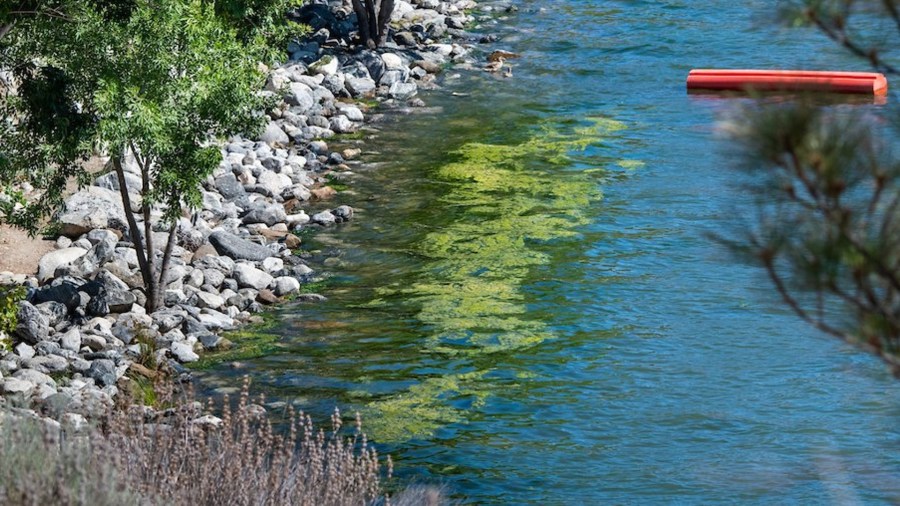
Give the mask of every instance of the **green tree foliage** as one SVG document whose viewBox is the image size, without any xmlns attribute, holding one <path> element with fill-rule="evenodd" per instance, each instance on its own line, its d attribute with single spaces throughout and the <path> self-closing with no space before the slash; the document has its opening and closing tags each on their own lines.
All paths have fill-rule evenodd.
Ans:
<svg viewBox="0 0 900 506">
<path fill-rule="evenodd" d="M 15 329 L 17 325 L 18 302 L 25 299 L 26 292 L 24 287 L 18 286 L 0 286 L 0 333 L 11 334 Z"/>
<path fill-rule="evenodd" d="M 844 109 L 823 107 L 822 99 L 807 97 L 791 102 L 744 110 L 730 126 L 741 150 L 750 193 L 756 198 L 755 212 L 749 213 L 739 237 L 730 241 L 732 246 L 763 267 L 782 298 L 797 315 L 818 329 L 879 356 L 900 377 L 900 162 L 890 149 L 897 136 L 896 125 L 886 125 L 869 115 Z M 788 11 L 791 24 L 812 25 L 850 51 L 869 61 L 875 68 L 890 74 L 898 73 L 882 52 L 853 33 L 851 20 L 855 16 L 875 16 L 896 21 L 897 31 L 887 35 L 895 40 L 900 32 L 900 16 L 893 0 L 874 0 L 863 2 L 809 0 Z"/>
<path fill-rule="evenodd" d="M 162 254 L 152 240 L 151 211 L 155 205 L 164 211 L 163 222 L 173 225 L 186 209 L 201 203 L 200 184 L 221 161 L 215 139 L 258 129 L 267 103 L 259 92 L 265 79 L 260 65 L 275 56 L 267 42 L 288 33 L 276 13 L 293 3 L 288 1 L 231 0 L 217 3 L 200 0 L 121 0 L 107 3 L 88 0 L 61 0 L 57 2 L 32 2 L 32 9 L 0 11 L 0 24 L 14 24 L 3 39 L 1 67 L 11 71 L 13 84 L 2 91 L 3 122 L 0 131 L 0 185 L 24 179 L 43 191 L 41 198 L 0 218 L 32 230 L 59 207 L 66 182 L 72 178 L 87 182 L 84 163 L 94 152 L 108 153 L 119 180 L 130 236 L 136 248 L 151 312 L 158 304 L 175 236 L 175 226 L 170 226 L 169 239 Z M 141 177 L 139 212 L 134 214 L 125 182 L 126 157 L 135 157 Z"/>
</svg>

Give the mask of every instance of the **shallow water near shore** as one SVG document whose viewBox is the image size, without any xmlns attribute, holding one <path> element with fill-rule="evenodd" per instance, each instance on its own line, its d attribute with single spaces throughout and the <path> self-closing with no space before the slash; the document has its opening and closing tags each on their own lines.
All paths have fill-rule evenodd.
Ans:
<svg viewBox="0 0 900 506">
<path fill-rule="evenodd" d="M 388 114 L 362 158 L 379 164 L 359 168 L 350 194 L 339 198 L 358 209 L 358 220 L 309 238 L 305 248 L 340 253 L 322 305 L 287 304 L 276 311 L 274 351 L 232 370 L 227 363 L 200 374 L 205 386 L 237 385 L 245 373 L 269 399 L 293 403 L 325 420 L 336 406 L 362 412 L 367 431 L 394 459 L 401 478 L 444 483 L 459 500 L 478 504 L 833 503 L 900 502 L 900 388 L 877 361 L 813 332 L 787 311 L 758 270 L 739 264 L 707 235 L 729 230 L 733 203 L 741 200 L 728 152 L 714 134 L 715 121 L 735 104 L 733 100 L 685 94 L 684 80 L 690 67 L 866 69 L 813 31 L 772 29 L 775 2 L 522 1 L 519 13 L 481 31 L 503 34 L 501 47 L 518 53 L 511 79 L 463 72 L 422 98 L 439 113 Z M 854 104 L 882 115 L 882 106 Z"/>
</svg>

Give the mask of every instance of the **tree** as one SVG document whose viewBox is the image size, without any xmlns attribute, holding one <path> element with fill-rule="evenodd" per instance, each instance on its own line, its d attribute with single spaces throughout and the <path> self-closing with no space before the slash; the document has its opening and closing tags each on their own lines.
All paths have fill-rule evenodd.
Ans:
<svg viewBox="0 0 900 506">
<path fill-rule="evenodd" d="M 199 0 L 123 0 L 116 2 L 69 0 L 54 3 L 57 15 L 20 16 L 4 40 L 2 67 L 13 71 L 16 90 L 7 90 L 2 104 L 5 121 L 0 128 L 0 184 L 25 179 L 44 191 L 39 201 L 0 210 L 0 219 L 33 229 L 59 207 L 66 182 L 73 177 L 85 184 L 84 162 L 97 150 L 108 154 L 117 177 L 128 223 L 127 234 L 136 249 L 150 313 L 159 306 L 176 236 L 176 222 L 186 208 L 196 208 L 201 202 L 200 183 L 215 169 L 221 158 L 215 139 L 259 129 L 266 103 L 260 92 L 265 77 L 259 66 L 274 54 L 267 42 L 282 29 L 271 29 L 276 20 L 268 11 L 255 19 L 258 25 L 216 14 L 216 9 L 237 12 L 249 7 L 281 8 L 290 2 L 229 1 L 216 3 Z M 141 179 L 139 213 L 133 212 L 124 170 L 127 158 L 135 159 Z M 162 252 L 153 241 L 152 208 L 162 209 L 162 222 L 169 226 L 168 239 Z"/>
<path fill-rule="evenodd" d="M 353 10 L 357 17 L 357 22 L 359 30 L 359 34 L 362 44 L 370 48 L 380 47 L 385 43 L 388 35 L 389 24 L 394 7 L 394 0 L 352 0 Z"/>
<path fill-rule="evenodd" d="M 876 355 L 886 362 L 896 376 L 900 376 L 900 161 L 891 151 L 891 143 L 897 140 L 897 125 L 879 123 L 873 116 L 822 107 L 822 100 L 807 96 L 791 103 L 771 105 L 744 111 L 731 126 L 731 132 L 738 141 L 750 194 L 755 197 L 754 214 L 745 222 L 738 237 L 728 241 L 731 246 L 763 267 L 783 300 L 802 319 L 824 332 Z M 850 18 L 859 15 L 880 15 L 895 22 L 900 34 L 900 16 L 893 0 L 872 0 L 865 2 L 808 0 L 789 12 L 792 24 L 812 25 L 855 54 L 868 60 L 874 68 L 893 75 L 898 72 L 876 47 L 868 47 L 851 29 Z"/>
</svg>

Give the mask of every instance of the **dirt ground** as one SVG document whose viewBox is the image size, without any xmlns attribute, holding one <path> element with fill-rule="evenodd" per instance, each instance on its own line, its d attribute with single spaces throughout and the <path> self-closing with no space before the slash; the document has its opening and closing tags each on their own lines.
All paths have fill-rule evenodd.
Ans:
<svg viewBox="0 0 900 506">
<path fill-rule="evenodd" d="M 38 269 L 38 262 L 45 254 L 55 249 L 55 240 L 46 240 L 40 235 L 30 238 L 25 231 L 5 225 L 0 225 L 0 272 L 8 271 L 18 274 L 36 274 Z M 107 157 L 95 156 L 86 162 L 84 168 L 93 175 L 102 171 Z M 65 194 L 71 194 L 77 190 L 77 186 L 74 181 L 68 181 Z"/>
<path fill-rule="evenodd" d="M 40 235 L 30 239 L 27 232 L 5 225 L 0 225 L 0 272 L 9 271 L 19 274 L 36 274 L 38 263 L 43 255 L 55 249 L 55 240 L 44 240 Z"/>
</svg>

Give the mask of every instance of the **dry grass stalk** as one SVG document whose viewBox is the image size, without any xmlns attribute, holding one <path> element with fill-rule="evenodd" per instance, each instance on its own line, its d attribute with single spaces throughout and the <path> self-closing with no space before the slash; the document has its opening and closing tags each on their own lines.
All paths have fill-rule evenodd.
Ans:
<svg viewBox="0 0 900 506">
<path fill-rule="evenodd" d="M 261 405 L 251 403 L 247 381 L 234 409 L 226 401 L 220 418 L 205 414 L 202 404 L 189 399 L 159 413 L 137 408 L 113 410 L 97 428 L 72 436 L 68 431 L 50 430 L 43 424 L 0 419 L 0 503 L 12 505 L 99 505 L 112 504 L 169 505 L 320 505 L 325 506 L 391 503 L 382 493 L 382 469 L 377 453 L 361 431 L 359 417 L 351 437 L 341 437 L 341 414 L 334 412 L 331 433 L 315 428 L 310 417 L 302 412 L 290 414 L 289 429 L 277 433 Z M 440 491 L 416 490 L 406 496 L 399 494 L 398 504 L 440 504 Z"/>
</svg>

